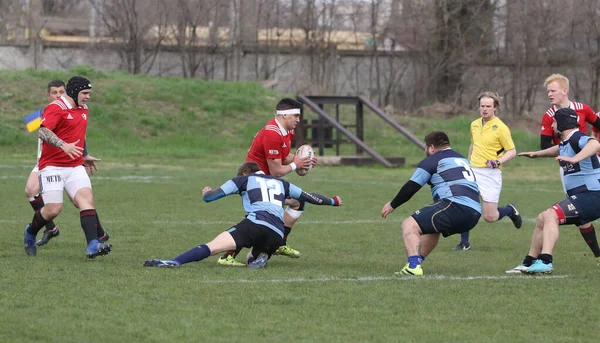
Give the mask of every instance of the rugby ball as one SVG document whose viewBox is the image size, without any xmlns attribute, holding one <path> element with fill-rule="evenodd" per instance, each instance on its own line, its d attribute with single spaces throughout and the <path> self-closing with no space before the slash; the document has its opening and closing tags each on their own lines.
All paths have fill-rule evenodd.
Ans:
<svg viewBox="0 0 600 343">
<path fill-rule="evenodd" d="M 296 150 L 296 155 L 299 157 L 304 158 L 309 157 L 307 158 L 312 159 L 314 156 L 314 152 L 311 146 L 306 144 L 301 146 Z M 301 176 L 305 175 L 309 172 L 312 167 L 308 167 L 310 168 L 300 168 L 296 169 L 296 173 Z"/>
</svg>

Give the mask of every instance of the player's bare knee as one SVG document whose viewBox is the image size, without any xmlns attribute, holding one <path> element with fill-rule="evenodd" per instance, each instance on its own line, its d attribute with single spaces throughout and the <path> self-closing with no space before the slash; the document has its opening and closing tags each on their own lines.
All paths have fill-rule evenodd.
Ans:
<svg viewBox="0 0 600 343">
<path fill-rule="evenodd" d="M 44 206 L 42 214 L 44 218 L 45 219 L 49 221 L 55 218 L 61 213 L 62 209 L 62 203 L 49 203 Z"/>
<path fill-rule="evenodd" d="M 403 236 L 409 234 L 420 234 L 421 231 L 419 227 L 417 222 L 411 216 L 403 221 L 402 225 L 401 225 Z"/>
<path fill-rule="evenodd" d="M 27 198 L 31 198 L 38 194 L 39 189 L 33 189 L 26 187 L 24 191 L 24 193 Z"/>
<path fill-rule="evenodd" d="M 491 223 L 497 221 L 498 217 L 497 215 L 493 214 L 485 213 L 483 216 L 483 218 L 486 222 Z"/>
<path fill-rule="evenodd" d="M 551 209 L 548 209 L 541 213 L 542 219 L 544 223 L 553 222 L 558 222 L 558 216 L 557 216 L 555 211 Z"/>
<path fill-rule="evenodd" d="M 72 199 L 70 198 L 72 202 L 77 208 L 82 209 L 93 209 L 94 207 L 94 202 L 93 195 L 91 189 L 87 188 L 83 188 L 78 191 Z"/>
<path fill-rule="evenodd" d="M 544 222 L 544 215 L 545 211 L 538 214 L 538 216 L 536 218 L 536 226 L 543 226 Z"/>
</svg>

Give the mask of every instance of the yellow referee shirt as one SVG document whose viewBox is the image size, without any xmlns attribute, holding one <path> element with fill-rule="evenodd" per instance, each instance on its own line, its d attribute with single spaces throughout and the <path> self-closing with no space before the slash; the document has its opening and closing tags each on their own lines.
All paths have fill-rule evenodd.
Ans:
<svg viewBox="0 0 600 343">
<path fill-rule="evenodd" d="M 497 117 L 484 124 L 482 118 L 478 118 L 471 123 L 470 130 L 470 136 L 473 147 L 469 162 L 472 167 L 479 168 L 486 168 L 486 160 L 497 160 L 507 151 L 515 148 L 509 128 Z"/>
</svg>

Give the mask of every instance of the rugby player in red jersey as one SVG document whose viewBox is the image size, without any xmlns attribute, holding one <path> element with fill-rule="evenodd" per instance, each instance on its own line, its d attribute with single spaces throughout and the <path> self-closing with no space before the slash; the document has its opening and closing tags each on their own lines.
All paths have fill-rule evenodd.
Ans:
<svg viewBox="0 0 600 343">
<path fill-rule="evenodd" d="M 546 111 L 542 118 L 542 122 L 540 148 L 545 149 L 557 144 L 560 142 L 560 138 L 555 136 L 552 127 L 554 120 L 554 115 L 557 110 L 561 108 L 571 108 L 577 113 L 578 117 L 579 130 L 588 135 L 587 122 L 597 128 L 600 128 L 600 119 L 592 109 L 588 105 L 578 102 L 573 102 L 568 99 L 569 85 L 569 81 L 565 76 L 558 74 L 552 74 L 545 80 L 544 84 L 547 90 L 547 95 L 552 107 Z"/>
<path fill-rule="evenodd" d="M 38 135 L 42 141 L 42 153 L 38 163 L 41 187 L 44 206 L 35 213 L 31 222 L 26 228 L 24 234 L 24 247 L 27 255 L 35 256 L 37 252 L 35 241 L 37 233 L 51 220 L 58 216 L 62 210 L 63 204 L 63 190 L 67 192 L 80 209 L 80 220 L 87 242 L 86 256 L 91 259 L 97 256 L 107 254 L 111 251 L 112 245 L 99 241 L 98 228 L 98 218 L 95 210 L 90 178 L 86 172 L 82 155 L 88 120 L 88 109 L 86 103 L 90 98 L 92 85 L 88 79 L 78 76 L 73 76 L 67 83 L 66 90 L 67 96 L 62 96 L 48 105 L 43 112 L 41 124 Z"/>
<path fill-rule="evenodd" d="M 42 140 L 38 138 L 38 151 L 36 164 L 30 173 L 25 186 L 25 194 L 34 212 L 42 208 L 44 204 L 40 191 L 39 170 L 38 165 L 42 150 Z M 47 97 L 50 103 L 58 99 L 66 93 L 64 81 L 60 80 L 53 80 L 48 83 L 47 88 Z M 60 232 L 59 228 L 54 223 L 54 221 L 50 221 L 46 224 L 42 238 L 35 243 L 39 246 L 47 244 L 53 238 L 59 236 Z M 83 161 L 87 171 L 93 175 L 97 168 L 95 162 L 101 160 L 87 153 L 86 145 L 84 140 Z M 109 235 L 99 223 L 98 230 L 101 240 L 105 241 L 109 239 Z"/>
<path fill-rule="evenodd" d="M 295 134 L 294 130 L 300 119 L 302 103 L 294 99 L 284 98 L 277 103 L 275 118 L 268 122 L 254 137 L 246 158 L 246 162 L 256 162 L 264 174 L 281 177 L 299 168 L 307 168 L 317 163 L 316 158 L 310 159 L 300 158 L 291 152 L 291 145 Z M 287 207 L 284 214 L 284 237 L 283 244 L 274 254 L 283 255 L 298 259 L 301 253 L 287 245 L 287 238 L 293 226 L 303 212 L 305 204 L 293 199 L 286 199 Z M 245 264 L 235 261 L 236 252 L 229 251 L 218 260 L 218 264 L 229 266 L 245 266 Z"/>
</svg>

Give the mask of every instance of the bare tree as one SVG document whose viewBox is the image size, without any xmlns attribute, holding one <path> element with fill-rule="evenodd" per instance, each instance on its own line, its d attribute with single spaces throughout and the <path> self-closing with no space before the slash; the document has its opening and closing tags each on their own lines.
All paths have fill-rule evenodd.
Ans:
<svg viewBox="0 0 600 343">
<path fill-rule="evenodd" d="M 538 92 L 548 71 L 547 66 L 566 64 L 564 50 L 566 46 L 563 43 L 567 32 L 564 19 L 562 21 L 564 1 L 549 0 L 545 2 L 528 2 L 511 0 L 507 1 L 505 23 L 505 52 L 499 56 L 496 64 L 507 68 L 511 77 L 506 92 L 509 102 L 510 113 L 516 115 L 532 111 L 535 104 L 535 99 Z"/>
<path fill-rule="evenodd" d="M 135 74 L 141 73 L 144 66 L 146 74 L 152 67 L 168 31 L 169 15 L 172 8 L 166 1 L 111 0 L 88 0 L 96 8 L 102 21 L 106 27 L 108 36 L 113 38 L 115 43 L 119 44 L 118 54 L 128 71 Z"/>
<path fill-rule="evenodd" d="M 20 20 L 19 18 L 24 14 L 18 0 L 0 0 L 0 40 L 7 40 L 9 33 L 14 32 Z"/>
<path fill-rule="evenodd" d="M 183 76 L 192 78 L 197 76 L 198 72 L 202 66 L 206 78 L 214 78 L 214 56 L 219 46 L 218 36 L 219 24 L 219 5 L 218 0 L 178 0 L 177 13 L 177 24 L 173 33 L 179 50 Z"/>
<path fill-rule="evenodd" d="M 428 48 L 427 57 L 430 61 L 430 70 L 434 71 L 430 85 L 439 99 L 443 101 L 453 101 L 461 98 L 463 83 L 462 78 L 467 64 L 472 62 L 480 56 L 482 49 L 487 48 L 486 44 L 491 43 L 491 27 L 493 11 L 492 3 L 488 1 L 470 0 L 442 0 L 434 3 L 435 22 Z"/>
</svg>

